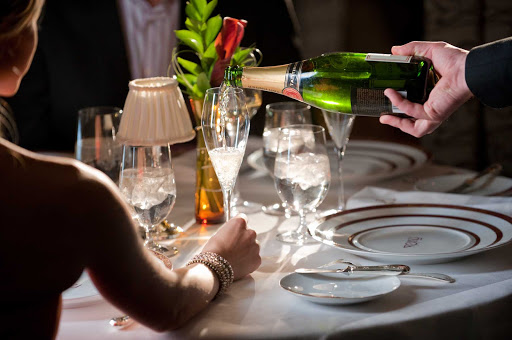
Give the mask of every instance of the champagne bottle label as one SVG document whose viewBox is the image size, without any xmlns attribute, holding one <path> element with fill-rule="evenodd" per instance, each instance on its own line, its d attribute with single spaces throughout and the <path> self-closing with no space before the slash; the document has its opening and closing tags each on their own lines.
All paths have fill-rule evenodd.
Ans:
<svg viewBox="0 0 512 340">
<path fill-rule="evenodd" d="M 299 61 L 291 64 L 289 64 L 285 77 L 285 81 L 284 86 L 282 93 L 287 96 L 300 101 L 304 101 L 300 91 L 300 79 L 303 61 Z"/>
<path fill-rule="evenodd" d="M 378 117 L 384 114 L 403 114 L 404 112 L 398 109 L 396 106 L 392 105 L 388 98 L 384 94 L 384 89 L 352 88 L 351 91 L 351 98 L 352 114 L 361 115 L 374 116 Z M 401 92 L 402 95 L 406 97 L 406 92 Z"/>
<path fill-rule="evenodd" d="M 390 62 L 399 63 L 410 63 L 412 56 L 405 56 L 386 54 L 372 53 L 368 53 L 365 58 L 366 61 Z"/>
</svg>

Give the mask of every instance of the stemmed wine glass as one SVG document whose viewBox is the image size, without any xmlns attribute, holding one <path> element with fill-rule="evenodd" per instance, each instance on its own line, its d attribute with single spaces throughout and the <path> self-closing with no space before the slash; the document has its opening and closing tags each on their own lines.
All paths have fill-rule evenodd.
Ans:
<svg viewBox="0 0 512 340">
<path fill-rule="evenodd" d="M 279 132 L 280 127 L 295 124 L 311 124 L 311 106 L 300 102 L 289 101 L 287 102 L 280 102 L 268 104 L 266 107 L 265 122 L 263 134 L 263 156 L 264 164 L 272 178 L 274 171 L 275 155 L 276 156 Z M 286 203 L 275 203 L 262 208 L 263 212 L 270 215 L 281 216 L 286 214 L 287 218 L 290 214 L 290 209 L 287 208 Z"/>
<path fill-rule="evenodd" d="M 122 112 L 121 108 L 106 106 L 81 108 L 78 112 L 77 136 L 75 148 L 75 158 L 87 164 L 98 169 L 106 174 L 117 184 L 120 168 L 122 148 L 120 143 L 116 142 L 116 134 L 118 130 Z"/>
<path fill-rule="evenodd" d="M 174 171 L 171 162 L 170 146 L 135 146 L 123 145 L 123 158 L 119 180 L 119 187 L 126 200 L 133 209 L 132 213 L 139 223 L 145 230 L 145 241 L 144 246 L 149 249 L 167 255 L 174 255 L 178 250 L 174 247 L 169 249 L 154 242 L 153 235 L 155 226 L 163 221 L 173 208 L 176 197 L 176 187 Z"/>
<path fill-rule="evenodd" d="M 226 222 L 231 216 L 231 196 L 246 148 L 250 126 L 250 120 L 245 101 L 245 96 L 243 90 L 239 88 L 227 87 L 222 92 L 220 88 L 211 88 L 206 91 L 203 108 L 202 119 L 202 128 L 206 146 L 212 163 L 223 191 Z"/>
<path fill-rule="evenodd" d="M 336 209 L 324 211 L 322 215 L 329 214 L 344 210 L 345 204 L 343 174 L 342 162 L 353 125 L 355 119 L 355 115 L 339 113 L 330 111 L 322 110 L 323 116 L 329 133 L 334 143 L 334 148 L 336 153 L 337 159 L 338 201 Z"/>
<path fill-rule="evenodd" d="M 261 204 L 255 202 L 249 201 L 243 198 L 240 193 L 239 184 L 238 179 L 234 186 L 232 197 L 232 206 L 233 212 L 249 213 L 253 213 L 261 211 Z M 249 114 L 249 118 L 251 119 L 255 116 L 262 104 L 262 91 L 253 89 L 244 89 L 243 88 L 246 100 L 246 104 Z"/>
<path fill-rule="evenodd" d="M 300 221 L 299 226 L 296 230 L 278 234 L 277 239 L 282 242 L 300 245 L 315 242 L 308 232 L 306 221 L 306 213 L 316 208 L 326 197 L 330 182 L 330 168 L 325 139 L 325 130 L 322 126 L 307 124 L 299 124 L 282 127 L 279 132 L 277 151 L 274 169 L 274 182 L 280 199 L 300 215 Z"/>
</svg>

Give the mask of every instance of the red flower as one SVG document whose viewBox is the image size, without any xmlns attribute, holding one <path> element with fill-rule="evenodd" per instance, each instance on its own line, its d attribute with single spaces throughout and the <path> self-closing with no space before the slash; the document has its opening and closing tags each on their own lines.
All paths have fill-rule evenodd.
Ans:
<svg viewBox="0 0 512 340">
<path fill-rule="evenodd" d="M 219 86 L 223 80 L 225 67 L 229 66 L 232 57 L 238 46 L 239 46 L 244 34 L 244 29 L 247 25 L 247 21 L 242 19 L 241 20 L 229 17 L 225 17 L 223 20 L 223 26 L 215 41 L 215 46 L 218 57 L 213 69 L 210 82 L 212 86 Z"/>
</svg>

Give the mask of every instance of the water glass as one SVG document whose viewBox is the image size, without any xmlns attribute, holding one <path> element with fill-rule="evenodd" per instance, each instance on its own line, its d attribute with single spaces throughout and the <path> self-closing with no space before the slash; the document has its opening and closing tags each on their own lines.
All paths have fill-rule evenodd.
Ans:
<svg viewBox="0 0 512 340">
<path fill-rule="evenodd" d="M 278 234 L 277 239 L 282 242 L 299 245 L 315 242 L 307 228 L 306 213 L 315 209 L 326 198 L 330 182 L 330 167 L 325 138 L 325 129 L 319 125 L 300 124 L 283 127 L 279 130 L 277 151 L 274 168 L 274 182 L 279 197 L 291 209 L 300 215 L 300 223 L 296 230 Z"/>
</svg>

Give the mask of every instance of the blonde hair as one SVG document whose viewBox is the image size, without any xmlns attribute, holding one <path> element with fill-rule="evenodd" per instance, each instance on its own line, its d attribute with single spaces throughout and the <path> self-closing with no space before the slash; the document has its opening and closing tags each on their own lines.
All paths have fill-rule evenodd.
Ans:
<svg viewBox="0 0 512 340">
<path fill-rule="evenodd" d="M 44 0 L 0 0 L 0 42 L 16 37 L 33 22 L 35 16 L 39 16 L 42 7 L 44 3 Z"/>
</svg>

